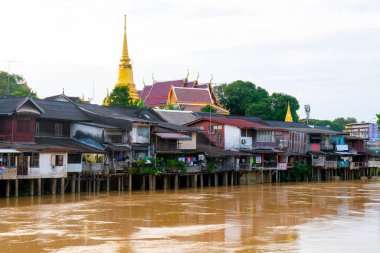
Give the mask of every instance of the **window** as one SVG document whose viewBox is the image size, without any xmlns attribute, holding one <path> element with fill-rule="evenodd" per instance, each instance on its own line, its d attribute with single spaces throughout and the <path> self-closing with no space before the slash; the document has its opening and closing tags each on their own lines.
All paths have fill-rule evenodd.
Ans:
<svg viewBox="0 0 380 253">
<path fill-rule="evenodd" d="M 71 164 L 80 164 L 82 161 L 82 155 L 80 154 L 69 154 L 68 157 L 68 163 Z"/>
<path fill-rule="evenodd" d="M 258 131 L 257 134 L 257 142 L 275 142 L 275 138 L 274 131 Z"/>
<path fill-rule="evenodd" d="M 222 137 L 219 133 L 217 136 L 217 142 L 220 143 L 222 142 Z"/>
<path fill-rule="evenodd" d="M 39 166 L 39 153 L 31 153 L 31 154 L 29 162 L 29 167 L 34 168 L 38 168 Z"/>
<path fill-rule="evenodd" d="M 62 132 L 63 126 L 62 128 L 62 123 L 54 123 L 55 136 L 62 136 L 63 134 L 63 130 Z"/>
<path fill-rule="evenodd" d="M 141 137 L 149 138 L 149 128 L 145 127 L 138 127 L 137 130 L 137 134 L 140 138 Z"/>
<path fill-rule="evenodd" d="M 51 165 L 54 166 L 63 166 L 64 164 L 64 155 L 52 155 L 51 158 Z"/>
</svg>

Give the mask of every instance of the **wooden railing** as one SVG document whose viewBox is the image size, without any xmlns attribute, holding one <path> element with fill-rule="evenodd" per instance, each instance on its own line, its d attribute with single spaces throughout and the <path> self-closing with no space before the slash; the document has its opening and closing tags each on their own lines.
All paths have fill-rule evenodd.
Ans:
<svg viewBox="0 0 380 253">
<path fill-rule="evenodd" d="M 376 167 L 380 168 L 380 161 L 368 161 L 368 167 Z"/>
<path fill-rule="evenodd" d="M 331 169 L 329 168 L 336 169 L 337 167 L 337 161 L 325 161 L 325 166 L 323 166 L 327 169 Z"/>
<path fill-rule="evenodd" d="M 16 179 L 17 177 L 17 168 L 4 167 L 0 167 L 0 180 L 3 179 Z"/>
<path fill-rule="evenodd" d="M 277 170 L 286 170 L 287 168 L 287 163 L 277 163 Z"/>
<path fill-rule="evenodd" d="M 163 142 L 161 143 L 157 143 L 156 148 L 157 151 L 178 151 L 178 144 L 175 142 Z"/>
<path fill-rule="evenodd" d="M 82 168 L 83 172 L 88 172 L 92 173 L 97 172 L 103 172 L 105 167 L 106 166 L 102 163 L 82 163 Z"/>
<path fill-rule="evenodd" d="M 317 159 L 313 159 L 312 164 L 312 166 L 320 167 L 324 167 L 325 163 L 325 160 L 321 158 Z"/>
</svg>

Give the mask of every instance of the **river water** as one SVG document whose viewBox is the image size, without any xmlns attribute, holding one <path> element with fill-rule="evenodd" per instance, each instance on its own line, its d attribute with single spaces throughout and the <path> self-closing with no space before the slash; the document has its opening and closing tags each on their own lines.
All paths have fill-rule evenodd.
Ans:
<svg viewBox="0 0 380 253">
<path fill-rule="evenodd" d="M 241 186 L 195 189 L 191 188 L 178 190 L 149 192 L 150 191 L 95 194 L 77 194 L 61 196 L 23 197 L 16 199 L 0 199 L 0 252 L 165 252 L 337 252 L 380 252 L 380 182 L 358 182 L 303 183 L 293 184 Z"/>
</svg>

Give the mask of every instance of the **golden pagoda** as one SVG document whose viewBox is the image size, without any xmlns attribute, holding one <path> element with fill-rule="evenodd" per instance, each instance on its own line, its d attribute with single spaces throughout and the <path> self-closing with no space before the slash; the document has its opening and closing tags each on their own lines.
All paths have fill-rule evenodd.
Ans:
<svg viewBox="0 0 380 253">
<path fill-rule="evenodd" d="M 285 122 L 293 122 L 292 113 L 291 115 L 290 105 L 288 101 L 287 114 L 286 112 Z"/>
<path fill-rule="evenodd" d="M 129 96 L 135 101 L 139 99 L 139 97 L 137 93 L 133 79 L 133 74 L 131 62 L 131 59 L 129 58 L 127 42 L 126 29 L 126 14 L 124 17 L 124 33 L 123 44 L 122 55 L 120 61 L 118 73 L 118 80 L 116 84 L 115 83 L 115 87 L 120 87 L 127 86 L 129 89 Z"/>
</svg>

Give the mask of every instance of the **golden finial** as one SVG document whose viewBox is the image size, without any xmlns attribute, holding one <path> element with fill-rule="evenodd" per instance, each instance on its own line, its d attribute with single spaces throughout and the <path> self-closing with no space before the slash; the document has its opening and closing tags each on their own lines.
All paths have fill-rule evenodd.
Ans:
<svg viewBox="0 0 380 253">
<path fill-rule="evenodd" d="M 154 73 L 152 73 L 152 80 L 154 84 L 155 82 Z"/>
<path fill-rule="evenodd" d="M 288 100 L 287 114 L 286 112 L 285 122 L 293 122 L 292 113 L 291 115 L 290 104 Z"/>
<path fill-rule="evenodd" d="M 145 88 L 145 86 L 146 86 L 144 77 L 142 81 L 142 82 Z"/>
<path fill-rule="evenodd" d="M 84 101 L 84 91 L 82 94 L 82 98 L 81 99 L 83 103 Z"/>
<path fill-rule="evenodd" d="M 195 82 L 195 84 L 197 84 L 199 79 L 199 72 L 197 72 L 197 76 Z"/>
<path fill-rule="evenodd" d="M 187 83 L 189 76 L 189 69 L 187 69 L 187 73 L 184 80 L 186 80 Z"/>
<path fill-rule="evenodd" d="M 109 106 L 110 102 L 109 99 L 110 101 L 109 96 L 109 91 L 107 87 L 106 97 L 105 100 L 103 104 L 105 106 Z"/>
<path fill-rule="evenodd" d="M 211 74 L 211 77 L 209 82 L 210 86 L 213 80 L 213 74 Z"/>
</svg>

